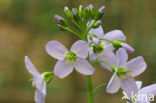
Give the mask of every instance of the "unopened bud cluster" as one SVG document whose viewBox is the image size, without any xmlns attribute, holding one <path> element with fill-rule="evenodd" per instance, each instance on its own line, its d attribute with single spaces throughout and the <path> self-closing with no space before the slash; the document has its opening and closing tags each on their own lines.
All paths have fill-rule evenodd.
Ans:
<svg viewBox="0 0 156 103">
<path fill-rule="evenodd" d="M 64 12 L 67 18 L 70 19 L 68 21 L 61 17 L 62 16 L 55 15 L 55 18 L 57 22 L 60 29 L 65 31 L 69 31 L 74 33 L 78 33 L 77 34 L 82 36 L 83 34 L 84 36 L 83 35 L 84 38 L 90 29 L 99 27 L 101 23 L 99 20 L 101 20 L 102 16 L 103 16 L 105 7 L 103 5 L 99 10 L 95 10 L 95 9 L 91 4 L 87 7 L 85 7 L 81 5 L 80 4 L 79 8 L 74 8 L 70 9 L 66 6 L 65 8 L 64 6 Z M 77 26 L 76 30 L 74 27 L 74 30 L 69 24 L 71 23 L 68 23 L 71 22 Z M 85 30 L 87 31 L 84 31 Z"/>
</svg>

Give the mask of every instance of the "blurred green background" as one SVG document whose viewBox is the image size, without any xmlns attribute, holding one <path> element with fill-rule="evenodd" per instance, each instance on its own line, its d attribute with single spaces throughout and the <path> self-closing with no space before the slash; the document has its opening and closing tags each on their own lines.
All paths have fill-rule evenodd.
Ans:
<svg viewBox="0 0 156 103">
<path fill-rule="evenodd" d="M 106 7 L 105 13 L 103 18 L 102 23 L 105 33 L 112 30 L 117 29 L 122 29 L 127 38 L 127 43 L 134 47 L 136 51 L 135 54 L 130 56 L 130 59 L 139 55 L 144 56 L 145 60 L 148 64 L 147 70 L 141 75 L 136 78 L 136 80 L 140 80 L 144 82 L 143 86 L 149 85 L 155 83 L 156 83 L 156 64 L 155 62 L 156 54 L 156 1 L 155 0 L 0 0 L 0 103 L 34 103 L 34 89 L 28 81 L 32 76 L 26 71 L 24 63 L 24 57 L 25 55 L 29 56 L 33 63 L 38 69 L 41 72 L 48 71 L 52 71 L 55 64 L 56 60 L 51 57 L 46 53 L 45 48 L 46 43 L 51 40 L 56 40 L 64 44 L 69 48 L 73 42 L 77 40 L 77 37 L 68 32 L 63 32 L 59 30 L 54 19 L 54 15 L 57 14 L 64 16 L 63 12 L 64 6 L 77 7 L 81 4 L 86 6 L 92 3 L 97 10 L 100 6 L 105 5 Z M 64 79 L 59 79 L 55 76 L 54 79 L 48 86 L 47 96 L 46 99 L 46 103 L 87 103 L 86 92 L 85 76 L 81 75 L 77 72 L 73 72 L 72 74 Z M 95 103 L 121 103 L 122 92 L 120 91 L 116 94 L 112 95 L 106 93 L 105 88 L 102 88 L 96 93 L 95 98 Z M 103 69 L 100 65 L 96 65 L 96 71 L 93 76 L 93 82 L 94 88 L 97 84 L 108 82 L 112 74 L 109 72 Z"/>
</svg>

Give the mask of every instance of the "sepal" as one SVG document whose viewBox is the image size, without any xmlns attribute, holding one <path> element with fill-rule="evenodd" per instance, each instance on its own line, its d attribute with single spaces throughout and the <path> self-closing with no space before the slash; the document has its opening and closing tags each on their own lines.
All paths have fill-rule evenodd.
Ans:
<svg viewBox="0 0 156 103">
<path fill-rule="evenodd" d="M 50 82 L 53 78 L 54 72 L 45 72 L 40 75 L 42 75 L 44 80 L 47 84 L 50 83 Z"/>
</svg>

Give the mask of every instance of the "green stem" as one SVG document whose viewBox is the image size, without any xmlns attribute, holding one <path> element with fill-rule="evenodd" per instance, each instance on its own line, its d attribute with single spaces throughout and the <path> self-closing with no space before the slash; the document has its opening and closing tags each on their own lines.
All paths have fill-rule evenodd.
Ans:
<svg viewBox="0 0 156 103">
<path fill-rule="evenodd" d="M 107 41 L 111 43 L 112 43 L 114 42 L 108 39 L 101 38 L 98 40 L 103 40 Z"/>
<path fill-rule="evenodd" d="M 96 60 L 92 62 L 92 66 L 93 65 L 97 63 L 102 62 L 110 66 L 110 67 L 114 66 L 109 63 L 103 60 Z"/>
<path fill-rule="evenodd" d="M 93 103 L 94 102 L 93 99 L 94 101 L 93 96 L 92 83 L 92 79 L 91 75 L 87 76 L 86 75 L 87 83 L 87 89 L 88 99 L 88 103 Z"/>
<path fill-rule="evenodd" d="M 79 33 L 76 32 L 76 30 L 75 32 L 73 28 L 68 28 L 68 31 L 71 32 L 77 36 L 81 39 L 83 38 L 79 35 Z"/>
<path fill-rule="evenodd" d="M 76 21 L 72 19 L 72 21 L 82 32 L 83 30 L 83 28 L 78 24 L 76 23 L 78 22 L 74 22 Z"/>
<path fill-rule="evenodd" d="M 105 84 L 101 84 L 96 87 L 93 92 L 95 94 L 97 90 L 101 88 L 102 87 L 107 86 L 107 83 L 103 83 Z"/>
</svg>

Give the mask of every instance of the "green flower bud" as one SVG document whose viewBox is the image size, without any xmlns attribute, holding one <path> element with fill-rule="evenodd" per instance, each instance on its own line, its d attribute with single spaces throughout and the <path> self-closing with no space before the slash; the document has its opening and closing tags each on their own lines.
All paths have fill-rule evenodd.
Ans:
<svg viewBox="0 0 156 103">
<path fill-rule="evenodd" d="M 96 28 L 100 26 L 101 24 L 101 22 L 95 22 L 94 24 L 93 22 L 92 28 Z"/>
<path fill-rule="evenodd" d="M 67 21 L 63 19 L 61 21 L 60 19 L 60 24 L 63 26 L 68 27 L 69 25 Z"/>
<path fill-rule="evenodd" d="M 52 80 L 54 73 L 52 72 L 45 72 L 40 75 L 42 75 L 44 80 L 47 84 L 50 83 L 51 79 Z"/>
<path fill-rule="evenodd" d="M 103 13 L 98 12 L 95 17 L 95 20 L 100 20 L 102 18 L 103 14 Z"/>
<path fill-rule="evenodd" d="M 111 69 L 113 73 L 115 72 L 117 67 L 116 66 L 112 66 Z"/>
<path fill-rule="evenodd" d="M 95 9 L 94 9 L 92 4 L 91 4 L 86 8 L 87 14 L 88 16 L 92 18 L 96 17 L 95 16 Z"/>
<path fill-rule="evenodd" d="M 58 24 L 65 26 L 67 26 L 68 28 L 68 25 L 69 27 L 68 22 L 58 15 L 56 15 L 54 16 Z"/>
<path fill-rule="evenodd" d="M 102 6 L 97 13 L 95 17 L 95 20 L 100 20 L 102 17 L 104 13 L 105 6 Z"/>
<path fill-rule="evenodd" d="M 117 49 L 120 49 L 118 48 L 122 47 L 122 45 L 123 41 L 119 40 L 114 40 L 113 42 L 113 46 Z"/>
<path fill-rule="evenodd" d="M 71 10 L 68 10 L 70 9 L 66 6 L 65 8 L 64 6 L 64 10 L 65 14 L 68 18 L 72 18 L 72 14 Z"/>
<path fill-rule="evenodd" d="M 84 15 L 85 13 L 85 9 L 81 4 L 79 8 L 79 13 L 80 17 Z"/>
<path fill-rule="evenodd" d="M 90 40 L 94 39 L 92 38 L 95 37 L 97 38 L 98 37 L 94 34 L 90 34 L 89 37 Z"/>
<path fill-rule="evenodd" d="M 76 8 L 72 8 L 72 15 L 75 21 L 79 21 L 80 19 L 78 10 Z"/>
</svg>

